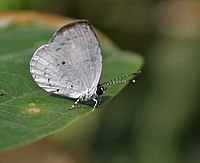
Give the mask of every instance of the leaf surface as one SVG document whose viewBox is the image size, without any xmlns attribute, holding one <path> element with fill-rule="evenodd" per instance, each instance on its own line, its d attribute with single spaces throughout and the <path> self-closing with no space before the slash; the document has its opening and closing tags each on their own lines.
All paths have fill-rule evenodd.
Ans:
<svg viewBox="0 0 200 163">
<path fill-rule="evenodd" d="M 46 44 L 51 37 L 55 30 L 36 24 L 28 24 L 18 25 L 20 24 L 6 27 L 7 28 L 0 28 L 0 105 L 0 151 L 6 150 L 23 145 L 23 144 L 34 141 L 53 133 L 92 111 L 93 106 L 93 102 L 83 103 L 79 104 L 74 110 L 68 110 L 74 104 L 74 100 L 64 97 L 51 94 L 38 87 L 36 83 L 33 80 L 29 70 L 29 63 L 34 51 L 43 44 Z M 116 47 L 107 46 L 104 42 L 100 40 L 103 58 L 103 71 L 100 83 L 133 72 L 137 72 L 144 62 L 141 57 L 133 53 L 120 50 Z M 119 93 L 126 84 L 111 85 L 103 96 L 100 108 L 118 93 Z"/>
</svg>

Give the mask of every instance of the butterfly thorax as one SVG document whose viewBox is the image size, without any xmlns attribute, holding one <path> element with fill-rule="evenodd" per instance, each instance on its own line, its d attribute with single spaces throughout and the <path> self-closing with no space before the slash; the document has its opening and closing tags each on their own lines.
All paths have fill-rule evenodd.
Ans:
<svg viewBox="0 0 200 163">
<path fill-rule="evenodd" d="M 94 99 L 100 96 L 105 92 L 106 88 L 105 88 L 100 84 L 98 84 L 96 89 L 92 91 L 88 91 L 84 93 L 83 94 L 79 99 L 82 101 L 88 101 L 92 99 Z"/>
</svg>

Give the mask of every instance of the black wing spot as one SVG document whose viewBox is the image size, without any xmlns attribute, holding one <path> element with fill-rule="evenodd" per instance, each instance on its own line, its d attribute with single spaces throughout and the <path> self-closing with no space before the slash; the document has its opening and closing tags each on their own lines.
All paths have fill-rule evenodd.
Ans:
<svg viewBox="0 0 200 163">
<path fill-rule="evenodd" d="M 60 43 L 61 46 L 65 45 L 67 43 Z"/>
<path fill-rule="evenodd" d="M 71 88 L 73 88 L 73 85 L 71 85 Z"/>
<path fill-rule="evenodd" d="M 56 92 L 59 92 L 61 90 L 57 89 Z"/>
<path fill-rule="evenodd" d="M 48 82 L 50 82 L 50 78 L 48 78 Z"/>
<path fill-rule="evenodd" d="M 4 94 L 5 93 L 0 93 L 0 96 L 3 96 Z"/>
<path fill-rule="evenodd" d="M 59 50 L 61 50 L 61 48 L 57 48 L 56 51 L 57 52 Z"/>
<path fill-rule="evenodd" d="M 63 61 L 62 64 L 63 65 L 66 63 Z"/>
</svg>

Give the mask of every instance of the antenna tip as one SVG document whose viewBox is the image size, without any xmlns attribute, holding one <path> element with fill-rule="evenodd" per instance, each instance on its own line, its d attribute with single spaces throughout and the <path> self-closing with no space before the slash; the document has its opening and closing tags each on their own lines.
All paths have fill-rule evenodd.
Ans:
<svg viewBox="0 0 200 163">
<path fill-rule="evenodd" d="M 132 83 L 135 83 L 137 81 L 133 80 L 132 79 Z"/>
</svg>

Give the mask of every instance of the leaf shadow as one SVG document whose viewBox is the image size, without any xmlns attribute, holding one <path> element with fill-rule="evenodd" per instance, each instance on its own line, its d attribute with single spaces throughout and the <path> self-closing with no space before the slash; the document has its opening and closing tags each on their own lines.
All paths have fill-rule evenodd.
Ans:
<svg viewBox="0 0 200 163">
<path fill-rule="evenodd" d="M 75 102 L 77 100 L 75 99 L 74 99 L 64 96 L 53 94 L 51 94 L 49 95 L 55 98 L 59 98 Z M 102 96 L 99 98 L 101 98 L 100 107 L 109 100 L 111 99 L 111 96 L 107 95 Z M 94 101 L 90 100 L 88 101 L 80 101 L 79 104 L 85 105 L 90 107 L 93 108 L 94 106 Z"/>
</svg>

